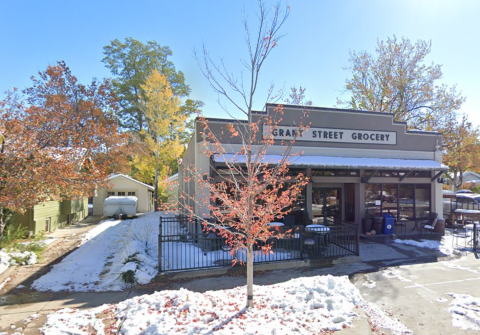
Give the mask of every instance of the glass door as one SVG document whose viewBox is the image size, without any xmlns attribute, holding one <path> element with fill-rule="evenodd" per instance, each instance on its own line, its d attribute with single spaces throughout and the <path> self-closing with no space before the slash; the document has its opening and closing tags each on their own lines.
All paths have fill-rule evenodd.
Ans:
<svg viewBox="0 0 480 335">
<path fill-rule="evenodd" d="M 313 224 L 332 225 L 340 221 L 341 221 L 340 191 L 340 189 L 336 188 L 313 188 L 312 193 L 312 210 Z"/>
</svg>

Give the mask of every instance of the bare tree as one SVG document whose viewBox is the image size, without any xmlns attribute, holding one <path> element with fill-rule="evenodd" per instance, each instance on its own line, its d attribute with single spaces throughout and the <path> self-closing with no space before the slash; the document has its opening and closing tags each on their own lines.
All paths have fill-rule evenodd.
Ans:
<svg viewBox="0 0 480 335">
<path fill-rule="evenodd" d="M 215 64 L 204 46 L 201 61 L 203 73 L 213 89 L 248 120 L 238 120 L 233 112 L 223 103 L 222 107 L 233 120 L 226 127 L 223 133 L 212 130 L 207 119 L 198 120 L 204 139 L 205 154 L 223 162 L 226 167 L 223 171 L 214 170 L 217 180 L 207 175 L 203 175 L 185 162 L 181 164 L 185 183 L 193 181 L 199 185 L 197 195 L 182 193 L 179 196 L 186 212 L 197 216 L 203 222 L 206 229 L 214 229 L 223 237 L 232 248 L 232 255 L 239 251 L 246 252 L 247 282 L 247 308 L 253 307 L 253 260 L 255 247 L 266 253 L 272 252 L 268 239 L 273 235 L 278 237 L 291 232 L 278 230 L 269 226 L 270 222 L 287 214 L 303 188 L 307 182 L 307 178 L 302 174 L 294 177 L 288 175 L 288 168 L 292 155 L 292 147 L 294 140 L 281 144 L 285 151 L 273 161 L 267 155 L 268 150 L 275 142 L 270 132 L 279 125 L 284 109 L 280 104 L 271 115 L 255 112 L 253 106 L 261 71 L 264 63 L 281 38 L 280 29 L 288 18 L 290 7 L 283 8 L 278 4 L 269 11 L 260 0 L 257 30 L 252 34 L 246 19 L 244 23 L 249 58 L 241 62 L 248 71 L 248 76 L 238 79 L 228 71 L 223 61 Z M 204 219 L 188 203 L 200 203 L 209 210 L 209 220 Z M 266 101 L 275 99 L 272 85 Z M 300 121 L 295 124 L 299 132 L 306 128 Z"/>
<path fill-rule="evenodd" d="M 397 39 L 395 36 L 384 41 L 378 41 L 375 52 L 371 53 L 364 51 L 350 53 L 349 66 L 344 69 L 351 71 L 352 76 L 345 81 L 345 91 L 349 94 L 346 100 L 337 99 L 337 104 L 347 108 L 393 113 L 396 121 L 406 122 L 409 129 L 426 130 L 441 130 L 451 117 L 452 113 L 459 110 L 465 99 L 455 88 L 439 83 L 443 76 L 441 65 L 426 65 L 425 60 L 431 50 L 431 42 L 419 40 L 413 43 L 407 38 Z"/>
<path fill-rule="evenodd" d="M 287 97 L 284 101 L 289 104 L 301 105 L 308 106 L 312 106 L 312 101 L 306 99 L 305 94 L 306 88 L 301 86 L 300 85 L 298 89 L 296 86 L 291 86 L 291 91 L 288 98 Z"/>
</svg>

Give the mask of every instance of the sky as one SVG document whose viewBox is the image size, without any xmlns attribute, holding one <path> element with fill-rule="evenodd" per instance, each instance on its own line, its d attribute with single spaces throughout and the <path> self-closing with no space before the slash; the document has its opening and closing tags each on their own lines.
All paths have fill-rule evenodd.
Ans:
<svg viewBox="0 0 480 335">
<path fill-rule="evenodd" d="M 0 98 L 4 98 L 4 92 L 15 87 L 22 89 L 31 85 L 30 77 L 61 60 L 65 61 L 82 83 L 87 84 L 95 77 L 99 79 L 109 77 L 109 71 L 102 62 L 104 46 L 109 44 L 111 40 L 132 37 L 143 42 L 154 40 L 161 45 L 170 47 L 173 53 L 171 58 L 177 70 L 182 71 L 191 90 L 190 98 L 204 101 L 203 114 L 209 117 L 229 117 L 217 102 L 217 98 L 204 77 L 194 56 L 194 50 L 208 49 L 214 59 L 224 59 L 230 73 L 240 76 L 243 70 L 241 60 L 248 58 L 242 18 L 246 17 L 254 30 L 256 24 L 257 2 L 253 0 L 222 1 L 218 0 L 189 1 L 185 0 L 167 1 L 162 0 L 140 1 L 14 1 L 0 0 Z M 272 82 L 277 89 L 300 85 L 307 88 L 306 95 L 315 106 L 334 107 L 338 97 L 345 97 L 344 84 L 350 73 L 344 69 L 348 64 L 349 52 L 365 50 L 373 53 L 378 40 L 393 36 L 409 38 L 412 42 L 420 39 L 432 42 L 432 49 L 426 63 L 441 64 L 444 76 L 441 82 L 456 87 L 467 99 L 460 111 L 469 115 L 474 124 L 480 125 L 480 114 L 475 111 L 480 102 L 480 68 L 477 63 L 480 58 L 480 44 L 476 42 L 480 28 L 480 1 L 470 0 L 389 0 L 351 0 L 329 1 L 311 0 L 295 1 L 289 0 L 290 15 L 282 31 L 284 35 L 264 66 L 254 108 L 261 109 L 265 103 L 266 93 Z M 275 1 L 265 0 L 268 6 Z M 228 109 L 237 117 L 236 110 Z"/>
</svg>

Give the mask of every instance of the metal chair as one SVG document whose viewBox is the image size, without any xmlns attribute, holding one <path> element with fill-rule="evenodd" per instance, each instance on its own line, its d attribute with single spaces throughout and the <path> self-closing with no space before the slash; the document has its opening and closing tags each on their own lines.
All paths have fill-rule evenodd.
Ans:
<svg viewBox="0 0 480 335">
<path fill-rule="evenodd" d="M 430 219 L 419 222 L 422 232 L 428 231 L 433 232 L 438 221 L 438 213 L 432 212 L 430 213 L 429 214 L 429 218 Z"/>
</svg>

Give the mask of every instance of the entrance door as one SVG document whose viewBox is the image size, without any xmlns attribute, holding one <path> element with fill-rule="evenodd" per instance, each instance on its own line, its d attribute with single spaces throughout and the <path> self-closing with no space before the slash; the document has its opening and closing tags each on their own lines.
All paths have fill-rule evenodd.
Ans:
<svg viewBox="0 0 480 335">
<path fill-rule="evenodd" d="M 340 190 L 341 189 L 336 188 L 313 188 L 312 193 L 312 213 L 314 224 L 332 225 L 340 221 L 341 221 Z"/>
</svg>

